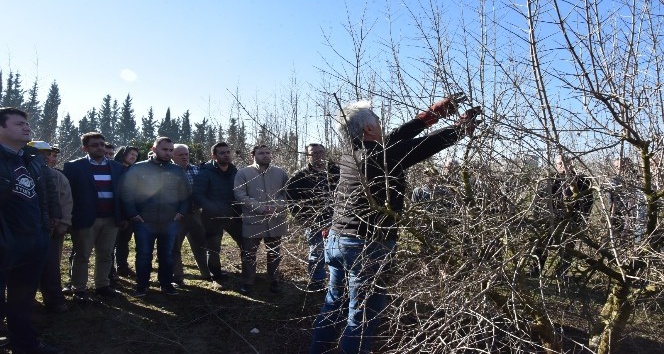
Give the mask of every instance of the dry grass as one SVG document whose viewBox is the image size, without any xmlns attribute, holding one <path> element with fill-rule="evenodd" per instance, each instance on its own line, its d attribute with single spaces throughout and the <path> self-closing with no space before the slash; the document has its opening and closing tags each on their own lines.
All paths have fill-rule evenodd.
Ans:
<svg viewBox="0 0 664 354">
<path fill-rule="evenodd" d="M 41 305 L 37 306 L 35 318 L 37 326 L 47 341 L 65 348 L 69 354 L 109 353 L 303 353 L 308 351 L 311 323 L 323 299 L 323 293 L 310 294 L 300 290 L 306 285 L 304 264 L 306 243 L 302 240 L 294 237 L 285 239 L 286 252 L 282 264 L 284 280 L 283 293 L 275 294 L 270 292 L 265 277 L 265 258 L 264 251 L 259 252 L 259 273 L 254 292 L 249 298 L 241 295 L 236 291 L 240 288 L 239 255 L 229 236 L 224 238 L 222 249 L 222 263 L 230 274 L 224 291 L 209 290 L 209 283 L 200 279 L 189 246 L 185 243 L 183 250 L 187 286 L 176 296 L 168 296 L 159 292 L 156 280 L 156 261 L 153 266 L 152 287 L 146 297 L 138 299 L 131 296 L 135 283 L 134 279 L 122 279 L 120 288 L 121 296 L 111 300 L 90 295 L 93 301 L 83 304 L 69 301 L 70 311 L 63 314 L 53 314 L 46 311 Z M 64 254 L 68 256 L 71 244 L 66 241 Z M 249 333 L 255 328 L 259 330 L 258 334 Z M 65 273 L 63 267 L 63 280 L 69 279 Z"/>
</svg>

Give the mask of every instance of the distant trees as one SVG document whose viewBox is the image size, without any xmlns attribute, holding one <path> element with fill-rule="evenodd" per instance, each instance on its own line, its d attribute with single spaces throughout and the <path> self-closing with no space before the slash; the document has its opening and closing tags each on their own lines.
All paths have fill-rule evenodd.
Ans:
<svg viewBox="0 0 664 354">
<path fill-rule="evenodd" d="M 56 140 L 56 132 L 58 125 L 58 110 L 61 103 L 61 99 L 57 83 L 54 81 L 51 86 L 46 100 L 44 104 L 43 113 L 38 125 L 41 130 L 39 135 L 35 135 L 44 141 L 53 142 Z"/>
</svg>

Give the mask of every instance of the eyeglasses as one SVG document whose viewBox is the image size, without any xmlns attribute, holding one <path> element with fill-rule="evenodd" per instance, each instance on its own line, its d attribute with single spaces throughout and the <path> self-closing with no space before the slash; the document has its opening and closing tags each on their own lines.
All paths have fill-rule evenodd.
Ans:
<svg viewBox="0 0 664 354">
<path fill-rule="evenodd" d="M 105 146 L 105 144 L 103 143 L 91 143 L 86 145 L 87 147 L 96 148 L 101 146 Z"/>
</svg>

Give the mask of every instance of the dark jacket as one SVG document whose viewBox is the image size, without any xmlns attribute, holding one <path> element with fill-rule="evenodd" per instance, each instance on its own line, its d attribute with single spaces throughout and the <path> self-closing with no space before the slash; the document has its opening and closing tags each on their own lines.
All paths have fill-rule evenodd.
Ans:
<svg viewBox="0 0 664 354">
<path fill-rule="evenodd" d="M 66 176 L 70 183 L 74 204 L 72 212 L 72 228 L 87 228 L 92 226 L 97 217 L 97 208 L 98 198 L 97 187 L 92 173 L 90 169 L 90 162 L 87 156 L 79 159 L 64 163 L 63 174 Z M 111 181 L 113 186 L 114 212 L 115 221 L 119 224 L 122 220 L 119 193 L 120 181 L 124 170 L 122 165 L 112 160 L 106 160 L 110 167 Z"/>
<path fill-rule="evenodd" d="M 591 188 L 591 180 L 585 176 L 577 174 L 573 174 L 565 175 L 556 173 L 550 178 L 546 178 L 539 183 L 534 205 L 536 218 L 541 222 L 547 223 L 550 215 L 558 222 L 562 220 L 569 220 L 575 222 L 584 222 L 590 214 L 594 200 Z M 551 203 L 549 206 L 549 198 Z"/>
<path fill-rule="evenodd" d="M 163 163 L 151 158 L 135 164 L 127 172 L 123 179 L 121 190 L 121 198 L 126 214 L 130 218 L 140 215 L 145 222 L 152 223 L 165 223 L 173 221 L 176 214 L 186 215 L 188 208 L 188 188 L 183 169 L 171 162 Z"/>
<path fill-rule="evenodd" d="M 23 154 L 22 158 L 28 170 L 36 184 L 36 189 L 39 199 L 41 218 L 40 220 L 42 228 L 48 229 L 50 223 L 49 219 L 62 219 L 62 212 L 60 207 L 58 193 L 50 171 L 38 149 L 27 145 L 23 149 Z M 0 203 L 5 203 L 14 184 L 12 180 L 12 172 L 10 169 L 9 159 L 14 158 L 5 149 L 0 146 Z M 11 221 L 5 220 L 6 224 Z"/>
<path fill-rule="evenodd" d="M 331 162 L 327 164 L 327 169 L 322 171 L 315 170 L 311 164 L 299 170 L 288 180 L 286 190 L 288 196 L 290 213 L 300 222 L 308 225 L 315 224 L 323 226 L 330 223 L 333 212 L 332 204 L 333 193 L 337 186 L 339 179 L 340 169 L 338 165 Z"/>
<path fill-rule="evenodd" d="M 465 135 L 453 127 L 442 129 L 421 137 L 414 138 L 425 129 L 425 125 L 421 120 L 415 119 L 406 123 L 385 137 L 384 144 L 372 141 L 354 142 L 352 154 L 346 152 L 342 157 L 340 163 L 340 179 L 336 190 L 334 215 L 332 229 L 341 234 L 365 239 L 384 240 L 397 240 L 397 231 L 396 218 L 391 213 L 399 213 L 403 210 L 406 185 L 405 170 L 453 144 Z M 382 210 L 386 205 L 390 206 L 387 211 Z M 365 179 L 367 189 L 363 184 Z"/>
<path fill-rule="evenodd" d="M 237 171 L 236 165 L 230 164 L 227 170 L 223 171 L 218 168 L 216 161 L 210 161 L 200 166 L 200 172 L 194 177 L 193 190 L 192 195 L 194 202 L 202 207 L 202 216 L 205 218 L 236 218 L 240 216 L 240 209 L 236 202 L 234 195 L 234 181 Z"/>
</svg>

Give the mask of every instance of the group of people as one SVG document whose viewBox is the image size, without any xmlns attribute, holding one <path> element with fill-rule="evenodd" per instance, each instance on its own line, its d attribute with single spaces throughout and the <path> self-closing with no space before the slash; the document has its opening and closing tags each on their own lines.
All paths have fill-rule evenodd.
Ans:
<svg viewBox="0 0 664 354">
<path fill-rule="evenodd" d="M 458 110 L 454 98 L 445 98 L 386 136 L 367 102 L 358 102 L 343 108 L 338 117 L 348 150 L 338 165 L 329 161 L 321 143 L 306 146 L 307 165 L 289 178 L 285 170 L 273 165 L 271 147 L 259 144 L 250 151 L 254 163 L 239 170 L 232 162 L 231 146 L 221 141 L 210 148 L 211 160 L 199 165 L 190 164 L 188 147 L 163 136 L 156 139 L 145 161 L 136 162 L 141 155 L 136 147 L 123 147 L 116 152 L 99 132 L 86 133 L 80 138 L 85 157 L 64 163 L 62 173 L 56 169 L 58 149 L 43 141 L 33 141 L 26 113 L 16 108 L 0 108 L 0 224 L 2 232 L 0 262 L 1 314 L 7 321 L 10 345 L 15 353 L 63 353 L 62 349 L 41 343 L 30 322 L 36 291 L 40 287 L 46 307 L 56 311 L 67 311 L 59 276 L 64 236 L 68 231 L 72 238 L 70 281 L 64 288 L 78 301 L 88 301 L 88 275 L 91 254 L 94 249 L 94 291 L 101 297 L 117 296 L 113 283 L 117 276 L 133 276 L 127 261 L 129 239 L 134 236 L 136 253 L 134 297 L 148 295 L 155 242 L 159 262 L 158 281 L 162 293 L 177 296 L 177 288 L 185 283 L 180 250 L 186 236 L 202 277 L 210 281 L 214 289 L 223 289 L 226 276 L 220 262 L 221 238 L 226 231 L 239 247 L 242 263 L 242 284 L 238 291 L 246 296 L 252 293 L 256 276 L 256 254 L 262 239 L 266 247 L 269 291 L 281 292 L 278 270 L 281 258 L 281 240 L 288 232 L 288 211 L 305 231 L 309 249 L 308 266 L 309 290 L 327 290 L 325 302 L 315 323 L 311 353 L 321 353 L 337 347 L 345 353 L 368 352 L 380 313 L 384 310 L 386 294 L 381 289 L 396 247 L 399 212 L 404 208 L 405 170 L 474 132 L 481 109 L 475 108 L 465 112 L 454 126 L 417 137 L 422 131 Z"/>
</svg>

